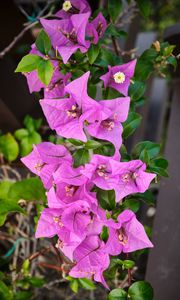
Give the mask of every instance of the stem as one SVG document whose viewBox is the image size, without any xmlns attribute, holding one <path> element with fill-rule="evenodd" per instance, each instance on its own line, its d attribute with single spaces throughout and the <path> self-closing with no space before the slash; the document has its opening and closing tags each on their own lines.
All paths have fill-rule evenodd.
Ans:
<svg viewBox="0 0 180 300">
<path fill-rule="evenodd" d="M 112 36 L 111 39 L 112 37 L 112 43 L 116 54 L 118 57 L 120 53 L 119 52 L 118 45 L 116 40 L 115 37 Z"/>
<path fill-rule="evenodd" d="M 132 278 L 131 269 L 128 269 L 128 281 L 129 287 L 131 284 Z M 129 254 L 127 252 L 126 256 L 127 260 L 129 258 Z"/>
<path fill-rule="evenodd" d="M 128 281 L 129 287 L 131 284 L 132 278 L 131 269 L 128 269 Z"/>
<path fill-rule="evenodd" d="M 27 26 L 16 36 L 14 38 L 10 44 L 0 52 L 0 59 L 2 59 L 15 45 L 24 35 L 26 32 L 37 24 L 38 24 L 38 21 L 37 21 L 33 23 L 31 23 Z"/>
</svg>

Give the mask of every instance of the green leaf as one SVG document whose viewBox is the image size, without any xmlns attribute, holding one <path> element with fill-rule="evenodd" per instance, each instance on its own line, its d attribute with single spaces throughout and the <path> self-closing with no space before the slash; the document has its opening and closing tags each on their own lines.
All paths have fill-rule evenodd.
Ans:
<svg viewBox="0 0 180 300">
<path fill-rule="evenodd" d="M 159 167 L 151 166 L 148 168 L 149 171 L 155 173 L 160 176 L 165 177 L 169 177 L 169 175 L 167 171 L 163 168 Z"/>
<path fill-rule="evenodd" d="M 21 141 L 23 138 L 28 136 L 29 134 L 28 130 L 23 128 L 21 129 L 19 129 L 14 132 L 14 135 L 17 140 Z"/>
<path fill-rule="evenodd" d="M 101 143 L 94 140 L 88 140 L 85 145 L 85 149 L 96 149 L 102 146 L 102 144 Z"/>
<path fill-rule="evenodd" d="M 1 181 L 0 184 L 0 195 L 1 199 L 7 200 L 9 199 L 9 195 L 8 194 L 11 187 L 14 183 L 13 181 Z"/>
<path fill-rule="evenodd" d="M 13 298 L 13 300 L 30 300 L 31 299 L 33 294 L 31 293 L 33 292 L 27 291 L 20 291 L 16 292 L 16 293 Z"/>
<path fill-rule="evenodd" d="M 25 156 L 31 152 L 33 147 L 33 144 L 39 144 L 42 140 L 40 134 L 34 131 L 35 132 L 33 132 L 26 137 L 21 140 L 20 145 L 20 152 L 21 156 Z"/>
<path fill-rule="evenodd" d="M 78 280 L 79 282 L 82 287 L 83 288 L 88 290 L 92 290 L 96 289 L 94 282 L 87 278 L 79 278 Z"/>
<path fill-rule="evenodd" d="M 163 56 L 170 56 L 175 48 L 177 46 L 173 45 L 169 45 L 163 49 Z"/>
<path fill-rule="evenodd" d="M 28 281 L 33 287 L 42 287 L 43 286 L 45 282 L 44 278 L 36 277 L 30 277 L 29 276 Z"/>
<path fill-rule="evenodd" d="M 128 291 L 128 296 L 130 296 L 130 299 L 133 300 L 153 300 L 153 290 L 151 286 L 148 282 L 142 281 L 138 281 L 140 282 L 135 282 L 135 283 L 131 285 Z"/>
<path fill-rule="evenodd" d="M 122 207 L 125 209 L 129 209 L 136 213 L 139 209 L 140 207 L 140 202 L 138 200 L 132 199 L 127 199 L 123 202 Z"/>
<path fill-rule="evenodd" d="M 99 200 L 101 207 L 105 209 L 110 210 L 114 209 L 116 206 L 115 198 L 115 194 L 114 190 L 103 190 L 99 188 L 98 187 L 97 194 L 97 199 Z"/>
<path fill-rule="evenodd" d="M 140 154 L 139 159 L 146 163 L 148 166 L 150 162 L 150 159 L 147 149 L 143 149 L 141 153 Z"/>
<path fill-rule="evenodd" d="M 27 115 L 24 119 L 23 123 L 26 128 L 27 128 L 30 133 L 35 131 L 39 129 L 42 123 L 42 119 L 41 118 L 37 119 L 33 119 L 31 116 Z"/>
<path fill-rule="evenodd" d="M 102 240 L 106 242 L 108 238 L 109 235 L 108 228 L 109 227 L 103 226 L 102 233 L 101 231 L 100 237 Z"/>
<path fill-rule="evenodd" d="M 160 157 L 158 158 L 153 160 L 153 164 L 157 167 L 158 167 L 162 168 L 167 169 L 168 165 L 168 161 L 165 159 Z"/>
<path fill-rule="evenodd" d="M 79 149 L 75 151 L 73 155 L 74 161 L 74 167 L 78 167 L 78 166 L 86 164 L 89 160 L 89 151 L 85 149 Z"/>
<path fill-rule="evenodd" d="M 17 212 L 24 213 L 24 210 L 18 205 L 14 199 L 11 199 L 10 201 L 10 197 L 7 201 L 7 199 L 0 199 L 0 225 L 1 227 L 4 223 L 6 219 L 7 214 L 11 212 Z"/>
<path fill-rule="evenodd" d="M 3 300 L 9 300 L 13 299 L 13 295 L 12 292 L 8 286 L 2 281 L 0 281 L 0 299 Z"/>
<path fill-rule="evenodd" d="M 88 95 L 93 98 L 96 98 L 97 90 L 97 89 L 96 85 L 91 83 L 90 81 L 88 84 Z"/>
<path fill-rule="evenodd" d="M 150 48 L 150 49 L 145 50 L 138 60 L 136 66 L 135 72 L 135 76 L 136 80 L 141 81 L 141 80 L 143 81 L 147 80 L 150 75 L 154 70 L 154 64 L 156 57 L 157 59 L 158 53 L 154 48 Z"/>
<path fill-rule="evenodd" d="M 14 138 L 11 133 L 7 133 L 6 135 L 0 136 L 0 153 L 2 153 L 6 160 L 11 161 L 9 162 L 16 160 L 16 159 L 18 156 L 19 152 L 19 148 L 18 144 Z"/>
<path fill-rule="evenodd" d="M 125 37 L 127 36 L 127 32 L 123 31 L 124 30 L 119 30 L 114 24 L 110 24 L 107 29 L 106 31 L 106 35 L 110 35 L 116 38 Z"/>
<path fill-rule="evenodd" d="M 71 290 L 75 293 L 79 292 L 78 291 L 79 284 L 78 283 L 78 279 L 74 279 L 74 277 L 70 283 L 70 286 Z"/>
<path fill-rule="evenodd" d="M 140 14 L 141 13 L 143 17 L 147 19 L 150 15 L 151 13 L 151 4 L 150 0 L 137 0 L 138 5 L 140 10 Z"/>
<path fill-rule="evenodd" d="M 114 66 L 118 64 L 121 64 L 122 62 L 122 58 L 116 55 L 111 51 L 104 48 L 101 48 L 101 53 L 98 57 L 96 61 L 96 65 L 98 65 L 102 67 L 108 67 L 108 65 Z"/>
<path fill-rule="evenodd" d="M 141 153 L 145 148 L 148 153 L 149 158 L 151 159 L 155 157 L 159 154 L 160 150 L 160 146 L 159 144 L 148 141 L 145 141 L 141 142 L 135 145 L 135 147 L 134 147 L 132 152 L 133 158 L 139 158 L 141 154 Z"/>
<path fill-rule="evenodd" d="M 173 56 L 171 56 L 167 58 L 167 60 L 168 64 L 172 65 L 174 67 L 174 71 L 176 69 L 177 65 L 177 59 Z"/>
<path fill-rule="evenodd" d="M 46 55 L 48 54 L 51 49 L 51 42 L 49 37 L 46 32 L 42 29 L 39 33 L 38 35 L 35 43 L 38 50 L 42 53 Z"/>
<path fill-rule="evenodd" d="M 137 129 L 141 122 L 142 117 L 137 113 L 133 112 L 130 112 L 128 116 L 128 118 L 123 124 L 124 129 L 123 134 L 123 138 L 126 139 L 131 135 L 133 134 L 136 129 Z"/>
<path fill-rule="evenodd" d="M 137 193 L 133 195 L 131 195 L 131 198 L 141 200 L 143 201 L 148 205 L 154 206 L 155 204 L 155 200 L 154 196 L 151 191 L 147 191 L 144 193 Z"/>
<path fill-rule="evenodd" d="M 120 0 L 109 0 L 108 3 L 108 10 L 111 18 L 113 22 L 115 22 L 120 13 L 122 9 L 122 1 Z"/>
<path fill-rule="evenodd" d="M 135 81 L 130 85 L 128 93 L 131 98 L 131 101 L 136 101 L 140 99 L 144 95 L 146 86 L 145 87 L 145 83 L 140 81 Z"/>
<path fill-rule="evenodd" d="M 38 65 L 43 59 L 39 56 L 33 54 L 29 54 L 25 56 L 24 56 L 19 63 L 15 71 L 16 72 L 30 72 L 36 69 L 37 69 Z"/>
<path fill-rule="evenodd" d="M 119 96 L 119 92 L 116 90 L 112 88 L 107 88 L 103 90 L 103 98 L 106 99 L 110 100 L 111 99 L 118 98 Z"/>
<path fill-rule="evenodd" d="M 44 59 L 40 61 L 38 65 L 38 76 L 39 78 L 42 82 L 43 83 L 47 86 L 50 83 L 54 70 L 52 63 L 50 60 L 46 60 Z"/>
<path fill-rule="evenodd" d="M 76 146 L 80 146 L 85 145 L 83 144 L 85 143 L 80 140 L 73 139 L 69 138 L 71 139 L 67 139 L 70 143 Z"/>
<path fill-rule="evenodd" d="M 108 300 L 127 300 L 128 298 L 127 299 L 127 295 L 126 291 L 122 290 L 124 289 L 118 288 L 116 289 L 115 289 L 110 292 L 108 296 Z"/>
<path fill-rule="evenodd" d="M 97 43 L 97 45 L 91 44 L 91 45 L 87 53 L 88 59 L 90 64 L 92 65 L 94 63 L 98 56 L 100 51 L 100 47 Z"/>
<path fill-rule="evenodd" d="M 45 190 L 41 181 L 38 177 L 31 177 L 33 178 L 24 179 L 18 182 L 14 183 L 11 187 L 9 191 L 9 197 L 17 200 L 22 199 L 29 201 L 40 200 L 44 200 L 45 198 Z"/>
<path fill-rule="evenodd" d="M 134 267 L 135 263 L 134 261 L 130 260 L 124 260 L 122 264 L 124 269 L 132 269 Z"/>
<path fill-rule="evenodd" d="M 121 266 L 122 268 L 122 265 L 123 261 L 117 258 L 112 257 L 110 261 L 110 265 L 108 269 L 105 274 L 108 279 L 112 279 L 114 278 L 116 273 L 117 273 L 117 271 Z"/>
</svg>

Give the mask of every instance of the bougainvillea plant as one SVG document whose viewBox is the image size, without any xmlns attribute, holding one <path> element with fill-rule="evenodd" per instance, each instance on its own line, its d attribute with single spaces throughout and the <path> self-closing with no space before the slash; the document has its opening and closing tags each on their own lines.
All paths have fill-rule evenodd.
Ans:
<svg viewBox="0 0 180 300">
<path fill-rule="evenodd" d="M 56 247 L 66 258 L 66 265 L 63 270 L 66 278 L 75 283 L 77 278 L 87 278 L 100 283 L 109 291 L 112 287 L 110 274 L 120 266 L 127 271 L 128 285 L 125 289 L 119 288 L 112 290 L 109 294 L 109 299 L 153 299 L 153 290 L 149 283 L 141 281 L 135 283 L 131 271 L 135 262 L 129 258 L 135 251 L 153 247 L 144 227 L 138 220 L 136 216 L 138 201 L 143 199 L 151 202 L 148 190 L 151 183 L 156 182 L 158 176 L 166 176 L 166 162 L 159 154 L 159 145 L 149 142 L 141 142 L 135 146 L 132 155 L 128 154 L 125 146 L 126 140 L 140 124 L 141 117 L 135 110 L 137 106 L 142 105 L 145 88 L 145 81 L 154 70 L 161 74 L 165 74 L 168 64 L 175 65 L 175 59 L 172 54 L 173 47 L 165 43 L 156 42 L 137 59 L 131 59 L 124 61 L 117 40 L 124 33 L 118 29 L 118 18 L 122 8 L 118 1 L 108 1 L 107 8 L 92 14 L 90 6 L 86 0 L 72 0 L 63 2 L 61 9 L 49 19 L 41 17 L 40 22 L 43 28 L 40 32 L 28 55 L 24 56 L 17 67 L 16 72 L 22 72 L 26 77 L 30 93 L 35 92 L 40 92 L 42 96 L 40 102 L 43 112 L 50 127 L 55 133 L 54 143 L 50 142 L 42 142 L 33 146 L 33 150 L 21 159 L 31 172 L 40 177 L 46 191 L 47 201 L 39 217 L 35 234 L 36 238 L 48 237 L 56 239 Z M 108 48 L 112 42 L 114 48 L 114 52 Z"/>
</svg>

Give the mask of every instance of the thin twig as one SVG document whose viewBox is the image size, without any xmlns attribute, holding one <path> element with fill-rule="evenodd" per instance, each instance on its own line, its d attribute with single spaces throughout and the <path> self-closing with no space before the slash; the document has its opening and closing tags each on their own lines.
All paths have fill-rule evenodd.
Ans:
<svg viewBox="0 0 180 300">
<path fill-rule="evenodd" d="M 47 263 L 41 262 L 36 265 L 44 268 L 47 268 L 55 270 L 61 272 L 63 271 L 63 268 L 59 266 L 49 264 Z"/>
<path fill-rule="evenodd" d="M 31 23 L 27 26 L 16 36 L 14 38 L 10 44 L 5 48 L 4 49 L 4 50 L 0 52 L 0 59 L 2 59 L 15 45 L 24 35 L 26 32 L 37 24 L 38 24 L 38 21 L 34 21 L 36 22 Z"/>
<path fill-rule="evenodd" d="M 118 44 L 117 43 L 117 39 L 116 41 L 115 37 L 112 36 L 112 42 L 114 49 L 115 52 L 118 57 L 120 55 L 119 50 Z"/>
</svg>

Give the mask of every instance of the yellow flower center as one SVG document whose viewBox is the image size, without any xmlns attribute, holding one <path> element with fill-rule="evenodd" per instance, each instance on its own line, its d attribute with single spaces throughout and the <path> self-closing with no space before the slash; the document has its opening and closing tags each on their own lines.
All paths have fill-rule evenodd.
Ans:
<svg viewBox="0 0 180 300">
<path fill-rule="evenodd" d="M 61 221 L 61 217 L 53 217 L 54 222 L 57 224 L 61 227 L 63 227 L 63 223 Z"/>
<path fill-rule="evenodd" d="M 122 72 L 118 72 L 114 74 L 113 77 L 115 82 L 121 84 L 119 83 L 123 83 L 125 80 L 125 74 Z"/>
<path fill-rule="evenodd" d="M 65 12 L 66 10 L 66 12 L 70 9 L 72 8 L 71 2 L 70 1 L 66 1 L 63 3 L 63 7 L 62 7 Z"/>
</svg>

